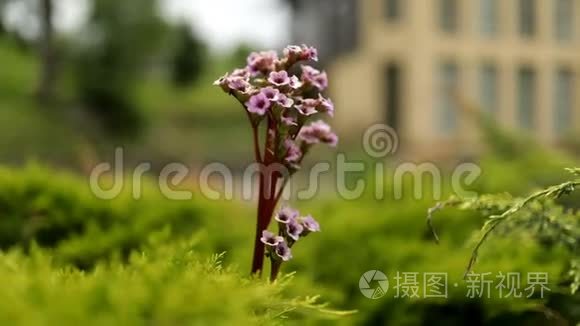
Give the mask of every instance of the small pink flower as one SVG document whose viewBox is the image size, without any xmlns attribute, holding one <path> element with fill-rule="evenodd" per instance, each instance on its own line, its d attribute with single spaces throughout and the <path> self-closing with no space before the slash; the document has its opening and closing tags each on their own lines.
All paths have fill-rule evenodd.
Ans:
<svg viewBox="0 0 580 326">
<path fill-rule="evenodd" d="M 278 57 L 276 51 L 263 51 L 261 52 L 254 52 L 249 55 L 247 59 L 248 68 L 249 72 L 253 75 L 260 73 L 267 75 L 271 71 L 275 69 L 276 62 L 278 61 Z"/>
<path fill-rule="evenodd" d="M 302 48 L 300 46 L 294 45 L 288 45 L 283 51 L 283 55 L 286 57 L 293 57 L 297 58 L 301 56 L 302 52 Z"/>
<path fill-rule="evenodd" d="M 303 99 L 300 104 L 296 105 L 296 109 L 303 115 L 308 116 L 315 114 L 318 112 L 316 109 L 319 105 L 320 104 L 318 100 L 316 99 Z"/>
<path fill-rule="evenodd" d="M 334 114 L 334 105 L 332 101 L 328 98 L 324 98 L 320 93 L 318 98 L 319 102 L 318 111 L 326 113 L 333 118 Z"/>
<path fill-rule="evenodd" d="M 247 80 L 248 79 L 250 78 L 250 71 L 246 68 L 241 68 L 243 69 L 238 68 L 237 69 L 233 69 L 235 70 L 231 73 L 231 76 L 240 77 L 241 77 Z"/>
<path fill-rule="evenodd" d="M 277 103 L 281 106 L 285 108 L 291 108 L 294 103 L 294 101 L 290 98 L 287 96 L 283 94 L 279 94 L 278 96 Z"/>
<path fill-rule="evenodd" d="M 288 261 L 293 258 L 292 257 L 291 251 L 287 244 L 283 241 L 279 243 L 276 246 L 274 251 L 277 257 L 278 257 L 284 261 Z"/>
<path fill-rule="evenodd" d="M 297 218 L 299 214 L 300 213 L 296 210 L 291 208 L 292 207 L 284 206 L 278 213 L 275 218 L 276 220 L 277 221 L 283 224 L 287 224 L 292 220 Z"/>
<path fill-rule="evenodd" d="M 307 60 L 318 61 L 318 52 L 316 48 L 308 46 L 304 44 L 300 46 L 294 45 L 290 45 L 286 47 L 283 51 L 284 56 L 290 61 L 293 62 L 304 60 L 309 61 Z"/>
<path fill-rule="evenodd" d="M 270 73 L 268 80 L 270 83 L 278 87 L 284 86 L 289 84 L 290 83 L 290 79 L 287 72 L 283 70 L 278 72 L 274 71 Z"/>
<path fill-rule="evenodd" d="M 328 86 L 328 81 L 326 72 L 322 72 L 313 79 L 312 84 L 321 91 L 325 90 Z"/>
<path fill-rule="evenodd" d="M 274 235 L 273 233 L 267 230 L 263 230 L 262 232 L 262 236 L 260 239 L 261 242 L 268 246 L 272 247 L 276 247 L 279 243 L 284 242 L 284 241 L 283 237 Z"/>
<path fill-rule="evenodd" d="M 320 226 L 318 222 L 310 215 L 308 215 L 300 219 L 301 224 L 304 228 L 304 235 L 311 232 L 320 232 Z"/>
<path fill-rule="evenodd" d="M 320 143 L 324 143 L 334 147 L 338 144 L 338 137 L 331 130 L 330 126 L 323 121 L 320 120 L 302 128 L 298 137 L 305 143 L 309 145 Z"/>
<path fill-rule="evenodd" d="M 327 76 L 326 72 L 322 72 L 310 66 L 304 65 L 302 67 L 302 78 L 303 82 L 312 85 L 321 91 L 325 90 L 328 86 Z"/>
<path fill-rule="evenodd" d="M 297 242 L 304 229 L 304 227 L 294 219 L 292 219 L 286 225 L 286 234 L 293 240 Z"/>
<path fill-rule="evenodd" d="M 287 139 L 284 144 L 286 150 L 286 154 L 285 155 L 284 160 L 289 163 L 298 163 L 302 157 L 302 153 L 299 147 L 297 146 L 295 142 L 289 139 Z"/>
<path fill-rule="evenodd" d="M 249 82 L 244 79 L 243 77 L 231 76 L 227 78 L 226 77 L 226 81 L 228 86 L 230 90 L 235 90 L 244 93 L 248 91 L 251 86 Z"/>
<path fill-rule="evenodd" d="M 275 102 L 279 100 L 280 91 L 272 87 L 268 86 L 269 87 L 262 88 L 260 92 L 262 94 L 269 100 L 273 102 Z"/>
<path fill-rule="evenodd" d="M 282 116 L 281 119 L 282 123 L 287 126 L 297 126 L 297 122 L 295 117 L 291 116 Z"/>
<path fill-rule="evenodd" d="M 220 86 L 224 92 L 228 92 L 230 91 L 227 80 L 229 75 L 227 72 L 226 74 L 225 74 L 213 82 L 213 85 L 218 86 Z"/>
<path fill-rule="evenodd" d="M 298 89 L 303 86 L 303 84 L 297 76 L 292 76 L 290 77 L 289 86 L 293 89 Z"/>
<path fill-rule="evenodd" d="M 313 78 L 321 73 L 320 71 L 316 69 L 311 66 L 306 65 L 302 65 L 302 79 L 306 79 L 309 80 Z"/>
<path fill-rule="evenodd" d="M 303 43 L 301 47 L 302 49 L 302 55 L 301 60 L 307 60 L 318 61 L 318 50 L 315 48 L 311 46 L 310 47 L 304 44 Z"/>
<path fill-rule="evenodd" d="M 214 81 L 213 85 L 220 86 L 224 92 L 230 93 L 234 91 L 240 92 L 246 94 L 252 93 L 250 92 L 255 89 L 249 82 L 247 78 L 241 76 L 225 74 L 225 75 L 219 78 L 218 80 Z"/>
<path fill-rule="evenodd" d="M 266 112 L 270 107 L 270 100 L 261 92 L 251 97 L 245 104 L 249 112 L 252 113 L 259 115 L 264 115 Z"/>
</svg>

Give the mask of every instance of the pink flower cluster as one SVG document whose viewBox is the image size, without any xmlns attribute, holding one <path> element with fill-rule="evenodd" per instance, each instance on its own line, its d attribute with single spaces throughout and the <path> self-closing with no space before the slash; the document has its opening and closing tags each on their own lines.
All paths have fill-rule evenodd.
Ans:
<svg viewBox="0 0 580 326">
<path fill-rule="evenodd" d="M 310 215 L 299 217 L 299 212 L 296 210 L 286 206 L 279 211 L 275 218 L 278 223 L 278 236 L 267 230 L 264 230 L 260 239 L 266 246 L 268 250 L 267 253 L 273 260 L 282 261 L 289 261 L 292 257 L 291 249 L 295 242 L 313 232 L 320 232 L 320 227 L 318 222 Z"/>
<path fill-rule="evenodd" d="M 271 280 L 276 280 L 282 262 L 292 259 L 291 247 L 300 239 L 311 233 L 320 231 L 319 223 L 310 216 L 299 217 L 299 212 L 286 206 L 275 216 L 278 223 L 278 234 L 271 233 L 268 229 L 283 190 L 289 177 L 298 170 L 306 153 L 316 144 L 326 144 L 333 147 L 337 145 L 338 137 L 322 119 L 318 118 L 313 122 L 308 121 L 314 117 L 326 116 L 334 117 L 334 103 L 323 95 L 328 86 L 327 73 L 302 63 L 319 60 L 317 50 L 313 47 L 292 45 L 285 48 L 281 57 L 274 51 L 253 52 L 248 56 L 246 67 L 232 71 L 217 80 L 214 84 L 233 97 L 242 105 L 250 121 L 253 132 L 255 161 L 261 164 L 260 187 L 258 202 L 257 224 L 251 273 L 261 275 L 264 257 L 269 257 L 271 262 Z M 263 168 L 273 164 L 282 164 L 290 173 L 282 173 Z M 259 136 L 261 122 L 265 123 L 265 137 Z M 292 74 L 293 68 L 300 66 L 300 74 Z M 263 144 L 259 143 L 262 137 Z"/>
<path fill-rule="evenodd" d="M 269 164 L 275 162 L 282 163 L 295 169 L 302 160 L 304 155 L 312 145 L 320 143 L 336 146 L 339 139 L 325 122 L 320 120 L 308 125 L 307 120 L 312 116 L 319 114 L 324 114 L 332 117 L 334 113 L 334 104 L 329 98 L 325 98 L 322 93 L 328 86 L 327 74 L 308 65 L 300 65 L 301 71 L 299 76 L 290 74 L 289 70 L 302 61 L 318 61 L 317 49 L 304 45 L 300 46 L 292 45 L 285 48 L 280 58 L 275 51 L 252 52 L 247 59 L 247 66 L 227 74 L 215 81 L 214 85 L 220 86 L 224 91 L 233 96 L 242 104 L 249 116 L 254 129 L 263 121 L 267 121 L 269 132 L 266 150 L 276 154 L 273 160 L 261 162 Z"/>
</svg>

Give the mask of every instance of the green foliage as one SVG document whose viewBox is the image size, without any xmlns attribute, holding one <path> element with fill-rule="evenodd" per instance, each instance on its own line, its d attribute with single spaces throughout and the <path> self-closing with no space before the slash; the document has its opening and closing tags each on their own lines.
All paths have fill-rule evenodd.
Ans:
<svg viewBox="0 0 580 326">
<path fill-rule="evenodd" d="M 465 210 L 472 210 L 482 212 L 489 217 L 482 228 L 473 250 L 468 264 L 466 273 L 471 271 L 477 260 L 480 249 L 494 231 L 501 231 L 505 233 L 520 229 L 531 231 L 545 244 L 551 246 L 560 245 L 568 249 L 573 257 L 569 264 L 569 270 L 568 274 L 571 278 L 571 291 L 573 295 L 578 289 L 578 281 L 580 277 L 578 273 L 578 257 L 580 257 L 580 214 L 576 212 L 568 212 L 553 202 L 563 196 L 570 194 L 580 186 L 580 179 L 575 179 L 536 192 L 524 198 L 512 198 L 506 195 L 494 196 L 488 195 L 464 199 L 455 197 L 440 203 L 428 210 L 427 221 L 435 239 L 439 239 L 432 225 L 432 216 L 434 212 L 448 206 L 455 206 Z M 580 168 L 566 169 L 575 176 L 579 177 Z"/>
<path fill-rule="evenodd" d="M 566 170 L 576 176 L 580 177 L 580 168 L 569 168 Z"/>
<path fill-rule="evenodd" d="M 228 250 L 247 239 L 238 238 L 239 234 L 222 234 L 225 226 L 236 229 L 236 221 L 224 221 L 219 213 L 234 216 L 227 208 L 207 203 L 202 207 L 196 202 L 173 203 L 164 199 L 149 185 L 145 186 L 142 200 L 133 200 L 126 191 L 117 199 L 106 201 L 93 197 L 86 184 L 74 177 L 35 166 L 22 170 L 0 168 L 0 237 L 4 251 L 0 250 L 0 277 L 11 284 L 0 293 L 0 324 L 111 324 L 233 324 L 278 324 L 287 318 L 300 319 L 335 318 L 352 312 L 335 311 L 320 303 L 317 296 L 303 296 L 313 288 L 300 294 L 286 289 L 291 277 L 284 278 L 275 285 L 241 276 L 233 267 L 221 267 L 225 255 L 214 256 L 208 261 L 203 258 L 220 248 Z"/>
<path fill-rule="evenodd" d="M 464 245 L 470 241 L 470 232 L 484 220 L 471 212 L 449 211 L 438 221 L 438 225 L 445 235 L 439 245 L 434 244 L 429 234 L 418 231 L 424 228 L 424 213 L 428 206 L 428 201 L 379 204 L 365 201 L 352 205 L 338 205 L 334 202 L 326 202 L 307 206 L 307 212 L 319 217 L 324 228 L 320 234 L 320 241 L 302 244 L 295 254 L 297 258 L 285 270 L 295 270 L 300 277 L 329 290 L 322 295 L 335 305 L 344 309 L 357 309 L 360 313 L 354 316 L 357 324 L 422 324 L 434 320 L 433 314 L 439 316 L 451 324 L 466 324 L 477 315 L 479 320 L 491 323 L 498 318 L 510 318 L 521 323 L 527 317 L 537 322 L 545 321 L 545 317 L 538 310 L 561 309 L 552 305 L 550 297 L 543 301 L 501 299 L 493 294 L 491 299 L 466 299 L 467 288 L 463 276 L 470 249 Z M 500 271 L 527 272 L 544 271 L 550 274 L 550 287 L 554 292 L 558 291 L 557 281 L 568 256 L 560 251 L 527 241 L 506 239 L 491 242 L 481 253 L 486 257 L 493 255 L 478 265 L 478 272 L 491 272 L 493 277 Z M 396 272 L 416 272 L 420 275 L 426 272 L 442 272 L 448 274 L 449 298 L 445 300 L 414 298 L 394 298 Z M 359 293 L 358 280 L 364 272 L 373 269 L 380 270 L 389 276 L 390 286 L 386 296 L 378 300 L 368 300 Z M 521 317 L 511 316 L 516 311 L 521 312 Z M 542 259 L 548 255 L 552 256 L 552 260 Z M 424 289 L 420 283 L 419 293 Z"/>
<path fill-rule="evenodd" d="M 155 325 L 198 324 L 216 325 L 247 324 L 278 324 L 290 316 L 297 318 L 302 314 L 315 312 L 331 316 L 343 313 L 325 310 L 324 305 L 316 303 L 316 298 L 292 298 L 283 292 L 291 278 L 273 284 L 245 278 L 234 270 L 222 266 L 223 255 L 214 255 L 208 260 L 199 257 L 195 252 L 196 240 L 164 245 L 153 242 L 148 249 L 132 253 L 126 265 L 119 262 L 101 263 L 92 272 L 83 272 L 70 267 L 60 267 L 54 264 L 52 256 L 44 251 L 34 247 L 28 257 L 16 250 L 0 254 L 0 276 L 7 285 L 0 293 L 0 324 L 21 325 L 53 324 L 64 325 L 109 325 L 113 324 L 134 325 L 150 324 Z"/>
<path fill-rule="evenodd" d="M 436 224 L 442 238 L 438 246 L 424 229 L 424 213 L 431 204 L 430 200 L 388 200 L 384 202 L 365 197 L 355 202 L 329 198 L 295 204 L 305 213 L 312 213 L 324 225 L 318 241 L 306 241 L 297 247 L 294 260 L 286 267 L 285 272 L 295 272 L 292 282 L 282 288 L 246 279 L 251 248 L 254 212 L 251 206 L 237 202 L 211 202 L 197 196 L 190 202 L 169 202 L 154 190 L 151 183 L 145 185 L 142 200 L 131 200 L 127 189 L 119 198 L 109 201 L 100 200 L 89 193 L 87 180 L 42 168 L 32 166 L 24 170 L 0 168 L 0 228 L 5 254 L 0 257 L 0 275 L 7 284 L 0 295 L 0 323 L 11 318 L 24 324 L 47 320 L 58 324 L 79 323 L 180 323 L 179 318 L 185 323 L 226 323 L 234 318 L 251 323 L 296 323 L 317 324 L 338 315 L 315 303 L 305 295 L 319 294 L 334 307 L 346 310 L 356 309 L 359 313 L 332 321 L 345 324 L 427 323 L 435 318 L 451 323 L 464 324 L 475 319 L 490 323 L 551 323 L 544 313 L 556 311 L 570 321 L 578 320 L 578 297 L 560 295 L 559 281 L 574 280 L 578 267 L 570 268 L 571 254 L 562 244 L 562 232 L 556 232 L 560 226 L 578 218 L 574 212 L 562 209 L 550 201 L 533 201 L 493 231 L 498 236 L 481 248 L 477 270 L 481 272 L 549 272 L 551 291 L 545 300 L 513 299 L 467 299 L 463 275 L 470 252 L 471 231 L 484 223 L 487 215 L 500 214 L 511 207 L 514 197 L 507 195 L 482 195 L 479 200 L 465 203 L 478 210 L 447 210 L 440 212 Z M 397 272 L 447 272 L 450 284 L 459 283 L 458 287 L 449 287 L 449 300 L 427 299 L 394 299 L 394 277 Z M 378 300 L 370 300 L 362 296 L 358 288 L 358 281 L 363 272 L 377 268 L 388 274 L 391 286 L 386 296 Z M 532 228 L 523 227 L 532 220 L 523 212 L 544 220 L 541 235 L 541 241 L 528 241 Z M 224 267 L 218 272 L 204 267 L 205 258 L 222 251 L 228 252 L 222 259 Z M 215 275 L 226 283 L 201 283 Z M 51 261 L 49 266 L 35 265 L 36 257 Z M 258 310 L 247 310 L 250 304 L 245 298 L 251 298 Z M 512 230 L 530 229 L 516 236 Z M 492 179 L 504 177 L 500 175 L 487 175 Z M 497 167 L 481 166 L 484 171 Z M 42 212 L 40 220 L 34 212 Z M 35 249 L 34 242 L 44 249 Z M 288 318 L 275 317 L 280 313 Z M 222 301 L 227 307 L 217 306 Z"/>
<path fill-rule="evenodd" d="M 194 203 L 183 203 L 166 201 L 160 196 L 150 195 L 147 200 L 132 200 L 129 192 L 123 193 L 120 197 L 110 201 L 100 200 L 90 192 L 88 184 L 63 173 L 53 173 L 38 167 L 32 166 L 22 171 L 0 168 L 0 215 L 0 248 L 7 248 L 17 245 L 26 245 L 33 241 L 44 247 L 55 247 L 60 253 L 59 259 L 85 267 L 91 266 L 99 260 L 117 252 L 127 255 L 130 250 L 138 247 L 152 233 L 167 227 L 173 236 L 191 234 L 201 223 L 201 208 Z"/>
</svg>

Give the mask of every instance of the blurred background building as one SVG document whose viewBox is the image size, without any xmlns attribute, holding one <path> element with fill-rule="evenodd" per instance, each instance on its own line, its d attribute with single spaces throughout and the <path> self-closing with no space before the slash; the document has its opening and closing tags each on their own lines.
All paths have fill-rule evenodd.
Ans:
<svg viewBox="0 0 580 326">
<path fill-rule="evenodd" d="M 545 144 L 558 144 L 580 128 L 580 99 L 575 91 L 580 62 L 580 0 L 361 0 L 291 0 L 294 16 L 292 30 L 295 41 L 315 44 L 319 47 L 332 80 L 331 95 L 337 107 L 337 118 L 343 132 L 356 132 L 374 123 L 385 122 L 397 130 L 404 150 L 426 154 L 449 154 L 477 152 L 477 136 L 470 109 L 479 109 L 503 126 L 526 133 Z"/>
<path fill-rule="evenodd" d="M 478 124 L 472 112 L 484 112 L 510 133 L 527 134 L 547 145 L 564 143 L 577 152 L 580 147 L 580 100 L 577 94 L 577 77 L 580 67 L 580 0 L 247 0 L 243 2 L 231 0 L 50 0 L 0 0 L 0 163 L 23 164 L 32 160 L 89 171 L 96 162 L 110 159 L 116 146 L 124 146 L 128 162 L 151 161 L 158 167 L 171 160 L 198 166 L 217 160 L 242 168 L 249 159 L 251 135 L 241 107 L 211 84 L 219 76 L 245 64 L 250 50 L 281 49 L 289 43 L 309 43 L 320 48 L 320 67 L 328 70 L 330 81 L 329 94 L 337 106 L 334 124 L 341 138 L 339 151 L 362 155 L 361 136 L 367 126 L 384 122 L 398 130 L 401 155 L 455 158 L 481 153 Z"/>
</svg>

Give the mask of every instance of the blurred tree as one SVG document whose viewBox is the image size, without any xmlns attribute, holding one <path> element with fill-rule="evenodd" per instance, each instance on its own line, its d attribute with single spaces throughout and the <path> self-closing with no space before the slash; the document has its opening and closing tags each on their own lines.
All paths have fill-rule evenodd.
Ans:
<svg viewBox="0 0 580 326">
<path fill-rule="evenodd" d="M 237 46 L 237 48 L 233 51 L 232 55 L 232 59 L 234 66 L 244 66 L 247 64 L 246 60 L 248 55 L 256 49 L 258 47 L 253 47 L 247 44 L 241 44 Z"/>
<path fill-rule="evenodd" d="M 0 0 L 0 37 L 5 34 L 4 19 L 4 9 L 6 1 L 7 0 Z"/>
<path fill-rule="evenodd" d="M 41 103 L 46 103 L 51 101 L 53 94 L 53 86 L 56 79 L 57 71 L 54 44 L 53 10 L 54 8 L 52 0 L 40 0 L 39 14 L 40 22 L 39 38 L 40 56 L 40 65 L 39 82 L 37 92 L 38 97 Z"/>
<path fill-rule="evenodd" d="M 12 41 L 22 50 L 28 52 L 33 50 L 34 41 L 31 38 L 30 31 L 32 26 L 38 27 L 39 17 L 38 13 L 39 11 L 38 0 L 0 0 L 0 36 L 5 36 L 8 40 Z M 8 17 L 8 12 L 12 13 L 9 20 Z"/>
<path fill-rule="evenodd" d="M 159 48 L 167 27 L 159 15 L 157 0 L 93 0 L 90 18 L 80 38 L 81 45 L 75 56 L 75 70 L 77 91 L 82 102 L 98 119 L 106 132 L 116 137 L 136 136 L 142 125 L 143 118 L 134 102 L 135 86 L 150 65 L 153 56 Z"/>
<path fill-rule="evenodd" d="M 207 60 L 207 53 L 205 44 L 195 35 L 190 25 L 184 23 L 178 26 L 176 35 L 177 39 L 175 52 L 174 52 L 171 64 L 172 76 L 172 80 L 175 86 L 182 87 L 195 83 L 199 79 Z"/>
</svg>

